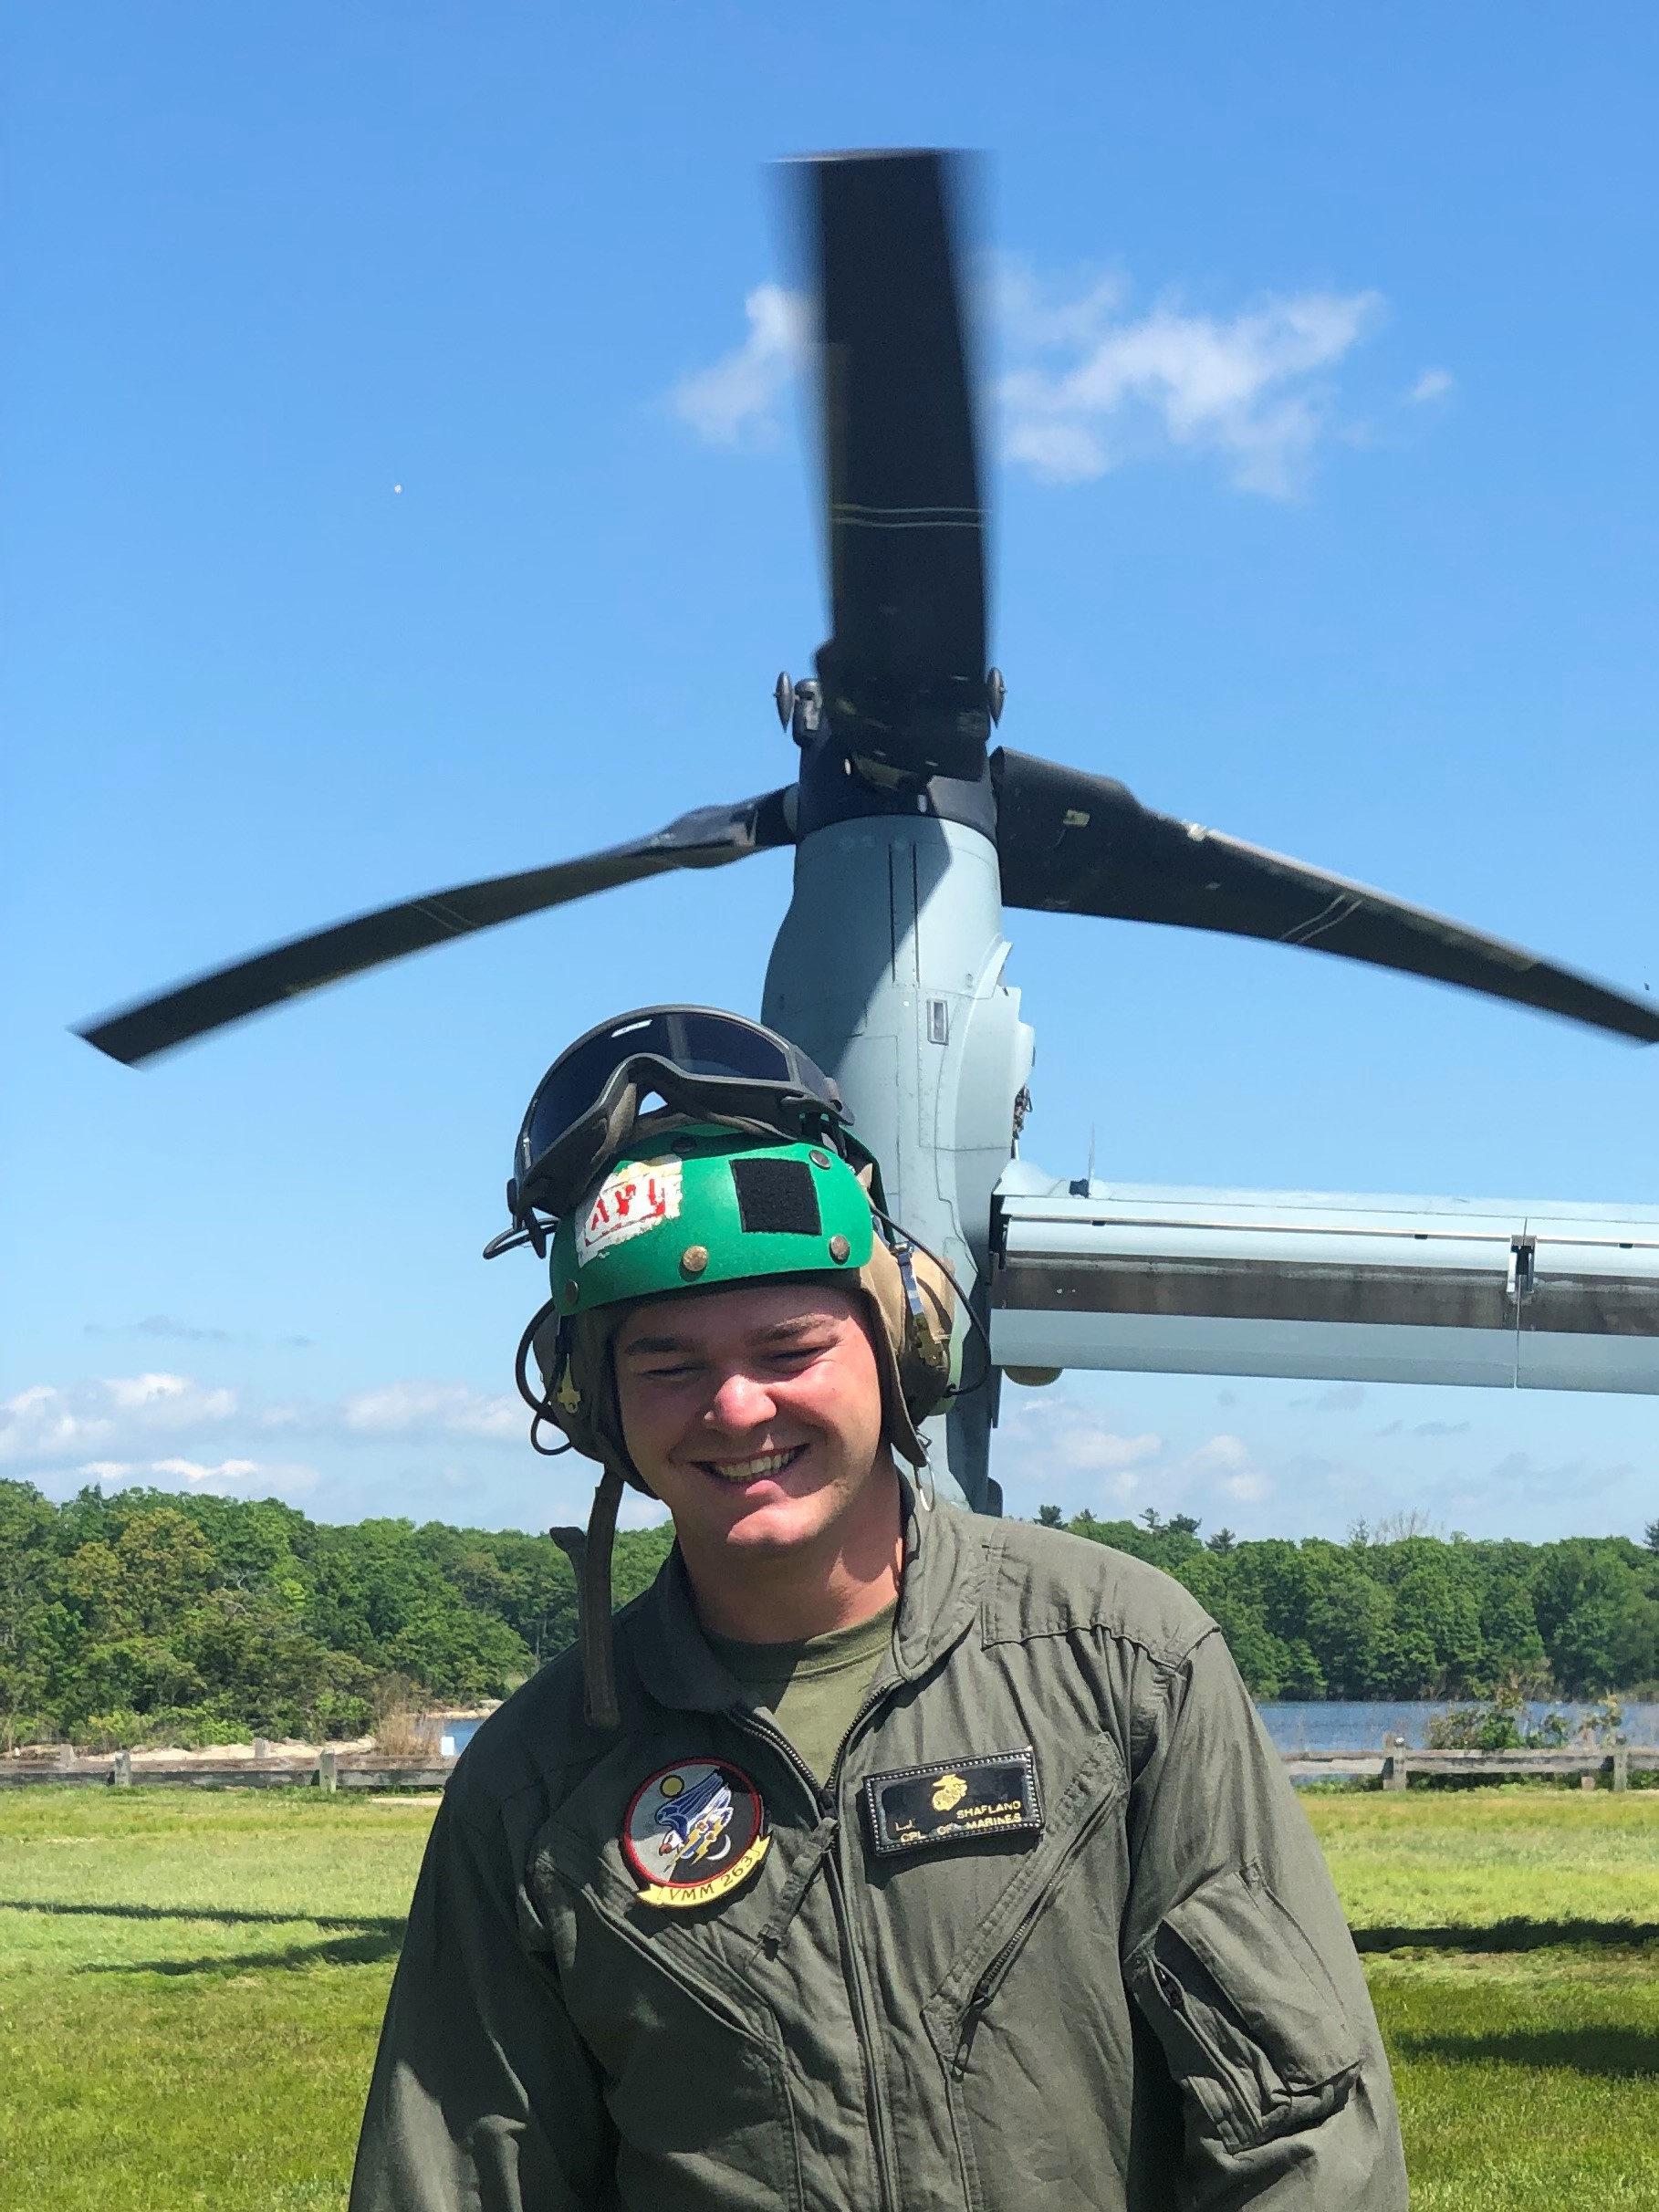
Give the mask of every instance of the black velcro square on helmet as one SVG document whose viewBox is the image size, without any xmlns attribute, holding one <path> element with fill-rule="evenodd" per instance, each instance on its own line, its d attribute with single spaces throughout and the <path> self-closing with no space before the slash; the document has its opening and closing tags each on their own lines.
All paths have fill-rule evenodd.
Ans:
<svg viewBox="0 0 1659 2212">
<path fill-rule="evenodd" d="M 785 1159 L 733 1160 L 731 1169 L 743 1231 L 749 1233 L 786 1234 L 814 1237 L 821 1235 L 821 1216 L 811 1172 L 804 1161 Z"/>
</svg>

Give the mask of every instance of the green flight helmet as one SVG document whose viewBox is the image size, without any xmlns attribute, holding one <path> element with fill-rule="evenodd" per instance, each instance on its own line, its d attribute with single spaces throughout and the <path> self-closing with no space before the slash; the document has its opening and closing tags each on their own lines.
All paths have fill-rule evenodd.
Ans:
<svg viewBox="0 0 1659 2212">
<path fill-rule="evenodd" d="M 753 1137 L 694 1123 L 652 1145 L 640 1145 L 610 1166 L 584 1205 L 558 1224 L 549 1261 L 555 1310 L 561 1321 L 622 1303 L 776 1277 L 846 1274 L 854 1283 L 870 1261 L 875 1238 L 869 1195 L 854 1169 L 833 1151 L 798 1142 L 756 1143 Z"/>
</svg>

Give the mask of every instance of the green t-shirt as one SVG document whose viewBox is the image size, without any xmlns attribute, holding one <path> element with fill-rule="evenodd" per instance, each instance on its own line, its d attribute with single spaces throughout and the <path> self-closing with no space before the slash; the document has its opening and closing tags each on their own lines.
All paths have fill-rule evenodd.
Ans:
<svg viewBox="0 0 1659 2212">
<path fill-rule="evenodd" d="M 826 1780 L 878 1666 L 890 1649 L 896 1605 L 892 1604 L 866 1620 L 809 1639 L 756 1644 L 704 1633 L 711 1649 L 758 1706 L 766 1708 L 819 1780 Z"/>
</svg>

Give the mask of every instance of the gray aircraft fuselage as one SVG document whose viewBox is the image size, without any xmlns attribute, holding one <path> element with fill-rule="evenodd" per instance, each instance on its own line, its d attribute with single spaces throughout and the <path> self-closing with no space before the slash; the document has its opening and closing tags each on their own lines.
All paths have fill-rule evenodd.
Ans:
<svg viewBox="0 0 1659 2212">
<path fill-rule="evenodd" d="M 923 790 L 875 790 L 809 742 L 799 788 L 793 898 L 776 941 L 765 984 L 761 1019 L 801 1046 L 841 1086 L 858 1135 L 881 1162 L 891 1216 L 949 1260 L 985 1318 L 993 1192 L 1013 1153 L 1017 1102 L 1031 1070 L 1035 1035 L 1019 1016 L 1019 993 L 1003 980 L 1007 957 L 989 775 L 976 786 L 937 779 Z M 999 1509 L 988 1461 L 996 1389 L 981 1341 L 957 1330 L 965 1392 L 948 1414 L 928 1424 L 931 1463 L 941 1491 L 986 1511 Z"/>
</svg>

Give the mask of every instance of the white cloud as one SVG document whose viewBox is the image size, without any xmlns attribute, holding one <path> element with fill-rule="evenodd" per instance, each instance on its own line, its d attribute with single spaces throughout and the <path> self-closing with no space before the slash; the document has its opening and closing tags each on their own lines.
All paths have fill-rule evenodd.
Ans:
<svg viewBox="0 0 1659 2212">
<path fill-rule="evenodd" d="M 1161 1459 L 1164 1440 L 1153 1432 L 1126 1433 L 1063 1392 L 1049 1391 L 1006 1399 L 995 1456 L 996 1474 L 1009 1494 L 1009 1510 L 1034 1510 L 1020 1501 L 1028 1490 L 1041 1502 L 1059 1503 L 1069 1514 L 1087 1508 L 1110 1514 L 1122 1509 L 1142 1487 L 1144 1475 Z"/>
<path fill-rule="evenodd" d="M 159 1372 L 32 1386 L 0 1403 L 0 1465 L 24 1474 L 65 1469 L 89 1481 L 172 1481 L 198 1487 L 256 1480 L 306 1486 L 316 1480 L 315 1469 L 286 1456 L 279 1462 L 265 1458 L 258 1445 L 272 1435 L 360 1446 L 383 1440 L 408 1446 L 460 1439 L 474 1445 L 523 1446 L 529 1416 L 515 1396 L 491 1393 L 459 1383 L 412 1380 L 323 1403 L 302 1401 L 248 1403 L 230 1388 L 207 1386 L 187 1376 Z M 214 1439 L 217 1449 L 197 1449 L 203 1439 Z"/>
<path fill-rule="evenodd" d="M 1017 262 L 1002 264 L 994 288 L 1005 342 L 1018 362 L 996 384 L 1006 454 L 1048 482 L 1069 483 L 1097 478 L 1118 465 L 1174 448 L 1220 456 L 1236 487 L 1280 498 L 1294 496 L 1305 480 L 1314 449 L 1331 423 L 1330 372 L 1380 318 L 1383 302 L 1375 291 L 1268 296 L 1226 318 L 1187 312 L 1171 297 L 1137 318 L 1127 312 L 1125 288 L 1115 279 L 1091 281 L 1072 297 L 1056 297 Z"/>
<path fill-rule="evenodd" d="M 0 1403 L 0 1464 L 60 1464 L 80 1460 L 89 1454 L 123 1453 L 151 1438 L 174 1437 L 222 1424 L 235 1415 L 239 1403 L 234 1390 L 206 1387 L 189 1378 L 162 1372 L 133 1376 L 89 1380 L 67 1386 L 36 1385 Z"/>
<path fill-rule="evenodd" d="M 464 1385 L 415 1380 L 347 1397 L 339 1411 L 348 1432 L 368 1435 L 464 1436 L 496 1441 L 521 1442 L 529 1414 L 516 1396 L 483 1393 Z"/>
<path fill-rule="evenodd" d="M 1318 290 L 1264 297 L 1228 317 L 1187 312 L 1172 295 L 1138 316 L 1130 311 L 1128 286 L 1119 276 L 1091 276 L 1069 292 L 1046 285 L 1015 257 L 998 256 L 988 263 L 987 307 L 1015 365 L 994 386 L 1005 457 L 1052 485 L 1089 482 L 1126 463 L 1178 450 L 1219 456 L 1236 487 L 1275 497 L 1292 497 L 1305 482 L 1314 450 L 1331 427 L 1331 372 L 1382 318 L 1379 293 Z M 779 433 L 783 394 L 808 355 L 809 304 L 802 296 L 766 282 L 745 298 L 748 334 L 741 346 L 673 386 L 669 403 L 707 444 L 727 447 L 768 443 Z M 1435 398 L 1452 386 L 1446 370 L 1428 370 L 1412 398 Z"/>
<path fill-rule="evenodd" d="M 73 1479 L 112 1490 L 131 1487 L 181 1487 L 228 1495 L 255 1484 L 262 1493 L 289 1497 L 316 1489 L 320 1478 L 316 1469 L 305 1464 L 228 1458 L 213 1465 L 173 1455 L 151 1460 L 92 1460 L 68 1470 Z"/>
<path fill-rule="evenodd" d="M 806 352 L 807 301 L 774 283 L 763 283 L 747 295 L 744 306 L 750 329 L 743 344 L 706 369 L 683 377 L 670 394 L 670 405 L 706 443 L 723 447 L 769 442 L 778 434 L 780 402 Z"/>
<path fill-rule="evenodd" d="M 167 1457 L 152 1463 L 152 1472 L 172 1476 L 195 1486 L 214 1482 L 236 1481 L 260 1473 L 260 1464 L 253 1460 L 227 1458 L 214 1466 L 180 1457 Z"/>
<path fill-rule="evenodd" d="M 1212 1436 L 1184 1457 L 1174 1473 L 1180 1481 L 1211 1487 L 1221 1497 L 1240 1504 L 1257 1503 L 1270 1495 L 1273 1486 L 1256 1463 L 1248 1446 L 1238 1435 L 1223 1433 Z"/>
<path fill-rule="evenodd" d="M 1162 1449 L 1162 1439 L 1154 1434 L 1127 1436 L 1081 1424 L 1063 1432 L 1055 1441 L 1055 1456 L 1064 1466 L 1080 1472 L 1122 1473 L 1157 1456 Z"/>
<path fill-rule="evenodd" d="M 1254 1470 L 1225 1477 L 1219 1486 L 1222 1494 L 1239 1503 L 1258 1503 L 1270 1494 L 1272 1486 L 1263 1475 Z"/>
<path fill-rule="evenodd" d="M 1422 373 L 1407 395 L 1407 404 L 1426 404 L 1449 395 L 1456 389 L 1456 379 L 1447 370 L 1432 367 Z"/>
<path fill-rule="evenodd" d="M 1220 1433 L 1213 1436 L 1188 1456 L 1184 1466 L 1196 1472 L 1228 1472 L 1241 1468 L 1247 1464 L 1250 1456 L 1247 1447 L 1237 1435 Z"/>
<path fill-rule="evenodd" d="M 1143 1506 L 1198 1515 L 1206 1526 L 1226 1517 L 1231 1508 L 1258 1504 L 1275 1495 L 1275 1485 L 1247 1440 L 1232 1432 L 1213 1433 L 1194 1444 L 1132 1427 L 1105 1407 L 1095 1410 L 1082 1396 L 1057 1390 L 1006 1404 L 993 1463 L 1013 1513 L 1029 1515 L 1043 1503 L 1058 1504 L 1068 1518 L 1086 1508 L 1104 1518 L 1138 1516 Z"/>
</svg>

